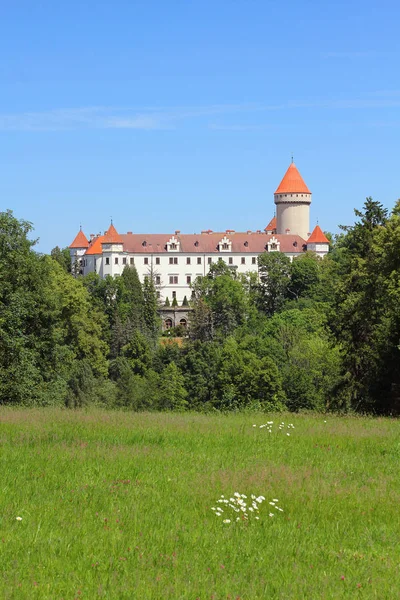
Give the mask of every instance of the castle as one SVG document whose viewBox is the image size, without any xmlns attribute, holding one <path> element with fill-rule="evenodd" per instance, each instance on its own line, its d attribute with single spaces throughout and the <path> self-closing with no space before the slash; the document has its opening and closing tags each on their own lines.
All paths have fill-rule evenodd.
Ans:
<svg viewBox="0 0 400 600">
<path fill-rule="evenodd" d="M 257 258 L 261 253 L 279 251 L 285 253 L 291 259 L 310 249 L 323 258 L 329 250 L 329 242 L 318 225 L 310 234 L 309 215 L 312 194 L 292 161 L 274 195 L 276 214 L 264 230 L 237 232 L 228 229 L 224 232 L 202 231 L 198 234 L 182 234 L 178 229 L 172 234 L 138 234 L 129 231 L 125 234 L 119 234 L 112 223 L 104 235 L 91 235 L 88 240 L 81 229 L 69 247 L 72 263 L 77 271 L 84 275 L 95 271 L 102 277 L 120 275 L 126 265 L 135 266 L 141 281 L 149 274 L 153 276 L 160 302 L 175 299 L 180 306 L 185 296 L 189 300 L 191 296 L 191 284 L 197 277 L 206 275 L 211 265 L 221 259 L 239 273 L 257 270 Z"/>
</svg>

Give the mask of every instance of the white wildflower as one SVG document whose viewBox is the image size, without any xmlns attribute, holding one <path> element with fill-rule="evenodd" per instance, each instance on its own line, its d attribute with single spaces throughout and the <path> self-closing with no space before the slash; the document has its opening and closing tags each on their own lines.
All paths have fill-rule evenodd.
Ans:
<svg viewBox="0 0 400 600">
<path fill-rule="evenodd" d="M 16 518 L 17 521 L 22 521 L 22 517 L 18 516 Z"/>
<path fill-rule="evenodd" d="M 224 518 L 223 523 L 231 523 L 231 520 L 229 519 L 225 519 Z"/>
</svg>

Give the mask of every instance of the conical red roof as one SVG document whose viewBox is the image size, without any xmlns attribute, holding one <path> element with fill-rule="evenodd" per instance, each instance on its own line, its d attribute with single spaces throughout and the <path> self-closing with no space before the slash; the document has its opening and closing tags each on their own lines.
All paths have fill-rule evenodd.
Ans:
<svg viewBox="0 0 400 600">
<path fill-rule="evenodd" d="M 276 194 L 299 193 L 308 194 L 312 194 L 308 188 L 294 163 L 291 163 L 275 193 Z"/>
<path fill-rule="evenodd" d="M 89 244 L 88 240 L 82 230 L 80 230 L 73 241 L 69 247 L 69 248 L 73 249 L 74 248 L 88 248 Z"/>
<path fill-rule="evenodd" d="M 307 245 L 309 243 L 325 243 L 329 244 L 330 243 L 326 236 L 324 234 L 318 224 L 314 229 L 311 235 L 307 241 Z"/>
<path fill-rule="evenodd" d="M 107 232 L 105 232 L 104 238 L 102 242 L 104 244 L 123 244 L 123 242 L 122 238 L 118 233 L 116 229 L 113 224 L 111 224 Z"/>
<path fill-rule="evenodd" d="M 275 215 L 270 221 L 268 225 L 266 227 L 264 231 L 272 231 L 276 230 L 277 227 L 277 223 Z"/>
</svg>

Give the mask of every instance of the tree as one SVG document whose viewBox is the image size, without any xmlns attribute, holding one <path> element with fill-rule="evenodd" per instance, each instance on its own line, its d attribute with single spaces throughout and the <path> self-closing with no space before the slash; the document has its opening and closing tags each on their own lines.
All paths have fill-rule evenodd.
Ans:
<svg viewBox="0 0 400 600">
<path fill-rule="evenodd" d="M 335 299 L 333 327 L 343 348 L 344 364 L 348 372 L 349 392 L 349 400 L 352 407 L 361 410 L 386 410 L 387 406 L 382 406 L 382 401 L 387 401 L 390 390 L 390 382 L 384 376 L 385 368 L 382 363 L 386 354 L 383 350 L 383 346 L 391 336 L 388 330 L 388 300 L 385 293 L 387 289 L 387 256 L 383 250 L 382 243 L 390 243 L 388 233 L 397 230 L 396 214 L 388 227 L 386 209 L 379 203 L 367 198 L 363 211 L 354 211 L 359 220 L 351 227 L 341 227 L 346 232 L 339 245 L 343 250 L 339 266 L 340 280 L 335 295 Z"/>
<path fill-rule="evenodd" d="M 59 246 L 57 246 L 51 250 L 51 257 L 58 262 L 61 266 L 66 272 L 71 273 L 72 268 L 71 259 L 69 248 L 60 249 Z"/>
<path fill-rule="evenodd" d="M 129 318 L 134 328 L 140 331 L 143 331 L 145 327 L 144 314 L 144 300 L 143 289 L 139 279 L 137 271 L 134 266 L 125 266 L 120 279 L 121 283 L 119 299 L 120 306 L 119 310 L 122 315 L 122 319 Z"/>
<path fill-rule="evenodd" d="M 284 254 L 280 252 L 269 252 L 261 254 L 258 258 L 259 273 L 258 304 L 260 309 L 267 315 L 272 315 L 281 309 L 284 303 L 290 281 L 290 259 Z"/>
<path fill-rule="evenodd" d="M 143 289 L 143 301 L 144 299 L 143 313 L 144 323 L 147 336 L 153 345 L 156 343 L 160 334 L 160 320 L 157 309 L 158 305 L 157 294 L 153 279 L 145 275 Z"/>
<path fill-rule="evenodd" d="M 287 294 L 289 298 L 293 298 L 297 300 L 301 297 L 309 296 L 319 281 L 320 260 L 318 256 L 310 252 L 308 252 L 294 259 L 290 266 L 290 280 L 288 284 L 288 289 Z"/>
<path fill-rule="evenodd" d="M 174 362 L 171 362 L 164 370 L 161 376 L 159 403 L 159 408 L 162 410 L 185 410 L 187 406 L 187 392 L 185 388 L 185 383 L 184 378 L 181 372 Z"/>
<path fill-rule="evenodd" d="M 221 260 L 210 267 L 210 271 L 205 277 L 197 278 L 193 285 L 194 298 L 193 303 L 193 312 L 191 316 L 190 335 L 195 339 L 212 339 L 216 335 L 225 336 L 229 335 L 239 326 L 245 322 L 248 316 L 249 300 L 241 280 L 236 278 L 236 274 L 227 267 L 224 262 Z"/>
</svg>

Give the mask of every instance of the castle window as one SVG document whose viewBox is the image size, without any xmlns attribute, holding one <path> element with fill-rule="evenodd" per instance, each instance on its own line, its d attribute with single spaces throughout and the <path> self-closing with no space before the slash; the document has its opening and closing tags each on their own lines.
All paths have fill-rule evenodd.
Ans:
<svg viewBox="0 0 400 600">
<path fill-rule="evenodd" d="M 201 257 L 198 257 L 197 260 L 197 264 L 201 264 Z"/>
<path fill-rule="evenodd" d="M 127 264 L 127 260 L 125 256 L 122 260 L 124 266 L 125 265 Z"/>
<path fill-rule="evenodd" d="M 175 243 L 171 243 L 170 245 L 170 249 L 172 250 L 176 250 L 177 249 L 177 245 Z"/>
<path fill-rule="evenodd" d="M 191 284 L 191 277 L 189 274 L 186 278 L 187 284 Z"/>
<path fill-rule="evenodd" d="M 105 264 L 108 265 L 110 264 L 108 256 L 105 260 Z"/>
<path fill-rule="evenodd" d="M 180 319 L 179 323 L 182 327 L 186 329 L 187 325 L 187 323 L 186 319 L 182 318 L 183 319 Z"/>
<path fill-rule="evenodd" d="M 170 257 L 169 260 L 169 264 L 178 264 L 178 258 L 176 257 Z"/>
<path fill-rule="evenodd" d="M 256 264 L 256 257 L 252 257 L 252 264 Z"/>
<path fill-rule="evenodd" d="M 233 263 L 233 258 L 231 257 L 229 257 L 229 264 L 232 265 Z"/>
<path fill-rule="evenodd" d="M 192 258 L 188 257 L 186 259 L 186 264 L 190 265 L 191 263 L 191 259 Z"/>
<path fill-rule="evenodd" d="M 144 260 L 144 264 L 147 265 L 148 265 L 148 257 L 145 257 Z"/>
<path fill-rule="evenodd" d="M 178 284 L 178 276 L 170 276 L 169 279 L 169 283 L 172 284 Z"/>
<path fill-rule="evenodd" d="M 156 276 L 155 281 L 156 285 L 160 285 L 161 283 L 161 278 L 160 276 Z"/>
<path fill-rule="evenodd" d="M 229 245 L 227 243 L 223 243 L 225 244 L 222 244 L 222 250 L 227 250 L 229 249 Z"/>
<path fill-rule="evenodd" d="M 170 257 L 169 260 L 169 264 L 173 264 L 173 257 Z"/>
<path fill-rule="evenodd" d="M 133 265 L 134 263 L 134 259 L 132 256 L 130 259 L 130 265 Z"/>
<path fill-rule="evenodd" d="M 173 291 L 172 294 L 172 298 L 175 299 L 176 299 L 176 291 Z"/>
<path fill-rule="evenodd" d="M 158 266 L 160 263 L 160 258 L 158 257 L 156 257 L 155 261 Z"/>
<path fill-rule="evenodd" d="M 115 257 L 115 264 L 118 264 L 118 257 Z"/>
<path fill-rule="evenodd" d="M 170 319 L 166 319 L 164 322 L 164 328 L 167 329 L 171 329 L 172 327 L 172 320 Z"/>
<path fill-rule="evenodd" d="M 210 256 L 208 259 L 208 263 L 209 265 L 212 264 L 212 259 Z"/>
<path fill-rule="evenodd" d="M 241 264 L 245 264 L 245 257 L 242 257 L 241 260 Z"/>
</svg>

